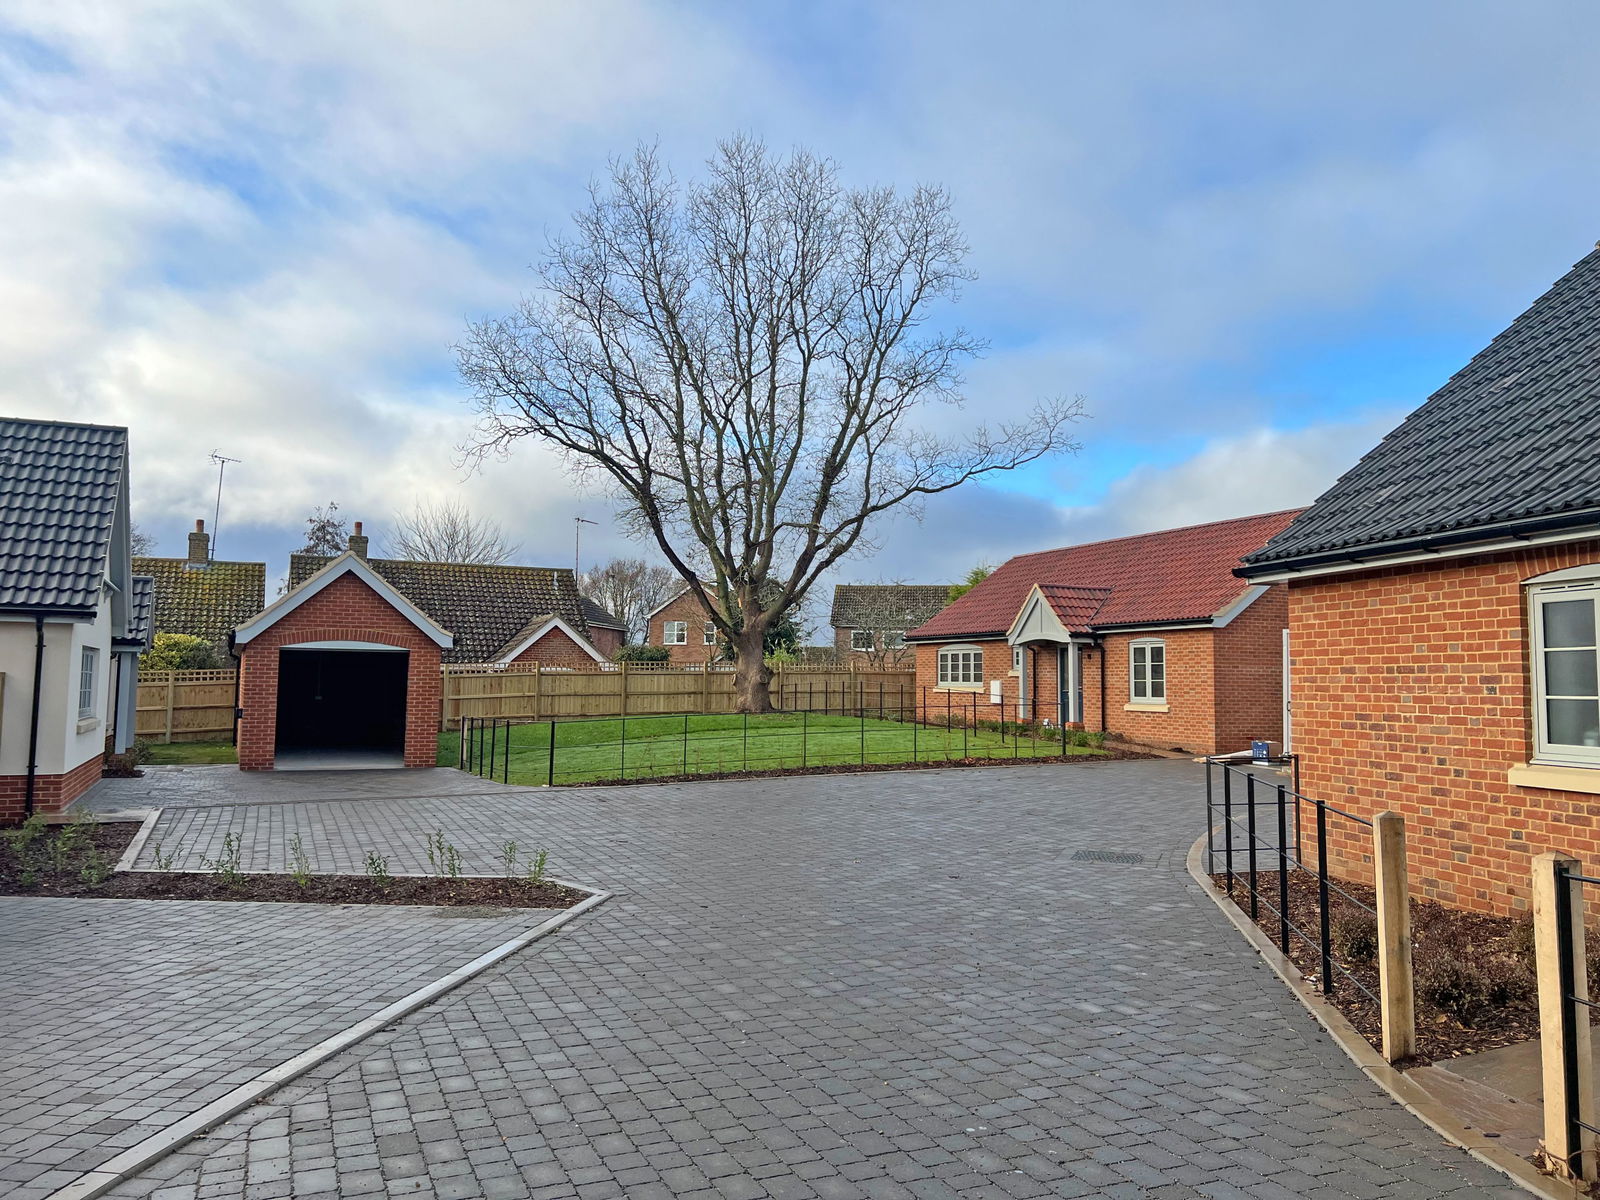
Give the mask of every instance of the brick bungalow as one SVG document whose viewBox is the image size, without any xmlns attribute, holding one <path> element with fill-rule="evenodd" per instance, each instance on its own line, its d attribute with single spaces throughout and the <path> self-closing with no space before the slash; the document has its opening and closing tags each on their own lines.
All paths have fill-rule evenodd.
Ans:
<svg viewBox="0 0 1600 1200">
<path fill-rule="evenodd" d="M 368 558 L 368 539 L 357 521 L 346 552 L 355 555 L 438 626 L 451 631 L 456 641 L 442 653 L 445 663 L 487 663 L 538 662 L 543 665 L 577 667 L 608 661 L 610 656 L 595 645 L 572 569 L 560 568 L 430 562 Z M 291 554 L 288 583 L 293 590 L 334 560 L 325 555 Z"/>
<path fill-rule="evenodd" d="M 1388 808 L 1406 815 L 1414 884 L 1423 894 L 1458 907 L 1502 913 L 1526 907 L 1530 856 L 1555 849 L 1600 866 L 1600 439 L 1600 254 L 1592 251 L 1287 528 L 1247 561 L 1240 573 L 1252 583 L 1286 587 L 1290 619 L 1294 749 L 1302 755 L 1302 790 L 1363 816 Z"/>
<path fill-rule="evenodd" d="M 834 648 L 841 660 L 863 662 L 886 666 L 910 665 L 915 652 L 905 643 L 905 633 L 931 619 L 949 603 L 949 585 L 877 584 L 837 584 L 834 591 L 830 620 L 834 633 Z"/>
<path fill-rule="evenodd" d="M 1282 739 L 1282 644 L 1287 612 L 1284 587 L 1242 583 L 1232 574 L 1243 558 L 1287 526 L 1297 512 L 1286 511 L 1062 548 L 1015 557 L 906 638 L 916 649 L 919 696 L 929 716 L 966 714 L 972 718 L 1059 721 L 1154 746 L 1206 753 L 1246 750 L 1253 739 Z"/>
<path fill-rule="evenodd" d="M 267 770 L 301 757 L 322 766 L 328 754 L 361 755 L 361 765 L 433 766 L 442 705 L 441 654 L 452 648 L 453 638 L 353 551 L 329 561 L 235 631 L 231 642 L 239 660 L 238 760 L 241 770 Z"/>
</svg>

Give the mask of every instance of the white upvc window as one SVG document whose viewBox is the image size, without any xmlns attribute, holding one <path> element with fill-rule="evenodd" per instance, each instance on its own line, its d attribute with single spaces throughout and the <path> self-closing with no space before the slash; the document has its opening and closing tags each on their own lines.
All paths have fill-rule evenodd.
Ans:
<svg viewBox="0 0 1600 1200">
<path fill-rule="evenodd" d="M 1600 628 L 1600 577 L 1594 580 L 1530 587 L 1530 616 L 1534 697 L 1534 760 L 1559 765 L 1600 767 Z"/>
<path fill-rule="evenodd" d="M 937 686 L 960 688 L 982 688 L 984 668 L 982 648 L 975 646 L 949 646 L 939 649 L 937 661 Z"/>
<path fill-rule="evenodd" d="M 668 620 L 663 623 L 663 645 L 686 645 L 688 622 L 681 620 Z"/>
<path fill-rule="evenodd" d="M 1133 642 L 1130 647 L 1130 701 L 1134 703 L 1161 703 L 1166 701 L 1165 657 L 1165 642 L 1154 638 Z"/>
<path fill-rule="evenodd" d="M 1011 669 L 1013 673 L 1020 673 L 1022 666 L 1023 651 L 1021 646 L 1013 646 L 1012 651 L 1012 658 Z"/>
<path fill-rule="evenodd" d="M 717 640 L 717 633 L 715 623 L 709 620 L 704 623 L 703 637 L 704 639 L 704 645 L 711 646 L 716 644 Z"/>
<path fill-rule="evenodd" d="M 84 647 L 81 654 L 78 699 L 78 715 L 80 720 L 90 719 L 96 716 L 98 706 L 97 702 L 98 662 L 99 650 L 94 647 Z"/>
<path fill-rule="evenodd" d="M 885 650 L 895 650 L 902 649 L 905 644 L 903 631 L 885 631 L 882 635 L 882 645 Z"/>
<path fill-rule="evenodd" d="M 875 649 L 874 633 L 870 630 L 854 629 L 851 635 L 851 650 L 861 652 L 869 652 Z"/>
</svg>

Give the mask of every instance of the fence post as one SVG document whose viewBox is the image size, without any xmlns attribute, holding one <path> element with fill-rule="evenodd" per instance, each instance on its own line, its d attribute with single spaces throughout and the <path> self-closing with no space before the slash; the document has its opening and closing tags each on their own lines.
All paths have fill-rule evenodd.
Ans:
<svg viewBox="0 0 1600 1200">
<path fill-rule="evenodd" d="M 533 703 L 533 711 L 532 716 L 535 720 L 542 716 L 542 678 L 543 672 L 542 663 L 536 662 L 532 664 L 534 680 Z M 553 722 L 552 723 L 552 757 L 554 745 Z"/>
<path fill-rule="evenodd" d="M 1587 987 L 1582 885 L 1571 884 L 1566 876 L 1578 872 L 1580 863 L 1552 851 L 1535 856 L 1532 866 L 1532 888 L 1539 1003 L 1544 1122 L 1542 1149 L 1547 1165 L 1564 1179 L 1595 1179 L 1595 1138 L 1579 1122 L 1594 1124 L 1593 1079 L 1589 1014 L 1570 997 L 1587 998 Z"/>
<path fill-rule="evenodd" d="M 620 663 L 620 684 L 619 713 L 624 719 L 629 714 L 628 663 L 626 659 Z"/>
<path fill-rule="evenodd" d="M 1373 833 L 1383 1055 L 1391 1064 L 1415 1054 L 1415 1023 L 1405 821 L 1402 815 L 1386 810 L 1373 817 Z"/>
<path fill-rule="evenodd" d="M 1327 844 L 1327 825 L 1326 802 L 1316 800 L 1316 813 L 1318 872 L 1321 992 L 1325 996 L 1331 996 L 1335 989 L 1332 966 L 1330 895 Z"/>
<path fill-rule="evenodd" d="M 1222 774 L 1223 798 L 1224 863 L 1225 869 L 1226 891 L 1231 900 L 1233 893 L 1234 880 L 1233 861 L 1232 788 L 1231 783 L 1232 771 L 1225 761 L 1221 766 Z"/>
<path fill-rule="evenodd" d="M 547 776 L 547 786 L 553 786 L 553 782 L 556 752 L 556 721 L 552 719 L 549 723 L 549 746 Z"/>
<path fill-rule="evenodd" d="M 164 742 L 170 744 L 173 739 L 173 715 L 177 680 L 175 671 L 169 671 L 167 675 L 165 705 L 165 729 Z"/>
<path fill-rule="evenodd" d="M 1207 875 L 1215 875 L 1215 815 L 1213 769 L 1215 764 L 1209 755 L 1205 760 L 1205 789 L 1207 844 Z M 1065 753 L 1065 739 L 1063 739 L 1063 753 Z"/>
<path fill-rule="evenodd" d="M 441 663 L 441 721 L 440 732 L 448 730 L 450 706 L 450 675 L 448 663 Z"/>
<path fill-rule="evenodd" d="M 1276 788 L 1278 813 L 1278 894 L 1280 949 L 1285 955 L 1289 955 L 1291 930 L 1290 905 L 1289 866 L 1287 843 L 1287 798 L 1284 784 L 1279 783 Z"/>
<path fill-rule="evenodd" d="M 1256 778 L 1253 772 L 1246 772 L 1247 838 L 1247 854 L 1249 893 L 1249 911 L 1252 922 L 1259 917 L 1258 892 L 1256 804 L 1255 788 Z"/>
</svg>

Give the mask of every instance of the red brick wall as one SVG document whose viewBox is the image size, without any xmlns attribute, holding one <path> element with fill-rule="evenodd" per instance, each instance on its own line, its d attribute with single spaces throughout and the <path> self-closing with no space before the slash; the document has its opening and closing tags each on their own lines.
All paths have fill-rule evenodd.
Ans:
<svg viewBox="0 0 1600 1200">
<path fill-rule="evenodd" d="M 104 755 L 96 755 L 63 774 L 35 775 L 35 813 L 60 813 L 101 777 Z M 27 775 L 0 776 L 0 824 L 12 824 L 23 821 L 27 786 Z"/>
<path fill-rule="evenodd" d="M 616 653 L 624 643 L 624 636 L 623 631 L 604 627 L 591 625 L 589 629 L 590 641 L 597 650 L 608 659 L 613 659 Z"/>
<path fill-rule="evenodd" d="M 552 628 L 515 658 L 514 662 L 537 662 L 542 665 L 563 667 L 594 666 L 595 661 L 591 654 L 560 628 Z"/>
<path fill-rule="evenodd" d="M 703 663 L 718 656 L 718 646 L 705 644 L 703 634 L 707 613 L 699 598 L 692 593 L 685 593 L 649 619 L 645 644 L 665 647 L 664 626 L 667 621 L 683 620 L 688 623 L 687 644 L 668 646 L 670 662 L 676 665 Z"/>
<path fill-rule="evenodd" d="M 240 704 L 245 713 L 238 726 L 238 760 L 241 770 L 268 770 L 274 765 L 279 651 L 283 645 L 317 641 L 365 641 L 406 648 L 409 653 L 404 761 L 406 766 L 432 766 L 435 760 L 442 701 L 439 647 L 360 579 L 345 574 L 293 610 L 252 641 L 240 647 Z"/>
<path fill-rule="evenodd" d="M 1197 754 L 1216 750 L 1215 631 L 1199 629 L 1103 635 L 1101 649 L 1082 656 L 1087 728 L 1101 729 L 1101 653 L 1105 660 L 1105 729 L 1129 740 L 1163 749 L 1179 749 Z M 1129 667 L 1130 647 L 1136 640 L 1158 639 L 1165 643 L 1167 711 L 1129 710 L 1130 698 Z"/>
<path fill-rule="evenodd" d="M 1282 742 L 1283 632 L 1288 623 L 1288 588 L 1279 583 L 1255 600 L 1244 612 L 1215 634 L 1216 750 L 1224 753 L 1247 749 L 1254 739 Z"/>
<path fill-rule="evenodd" d="M 1532 727 L 1524 579 L 1560 568 L 1600 562 L 1600 541 L 1296 582 L 1289 590 L 1294 747 L 1302 756 L 1303 792 L 1366 817 L 1387 808 L 1406 816 L 1413 891 L 1458 907 L 1503 913 L 1527 907 L 1529 861 L 1535 853 L 1559 849 L 1600 868 L 1600 795 L 1512 786 L 1507 769 L 1529 761 Z M 1348 843 L 1348 872 L 1365 879 L 1365 840 Z"/>
</svg>

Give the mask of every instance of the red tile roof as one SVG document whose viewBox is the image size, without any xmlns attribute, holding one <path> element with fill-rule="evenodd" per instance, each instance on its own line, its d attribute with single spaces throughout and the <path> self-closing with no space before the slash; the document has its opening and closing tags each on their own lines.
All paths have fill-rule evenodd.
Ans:
<svg viewBox="0 0 1600 1200">
<path fill-rule="evenodd" d="M 921 639 L 997 636 L 1007 633 L 1034 584 L 1040 584 L 1064 623 L 1075 629 L 1207 619 L 1239 597 L 1248 585 L 1232 574 L 1243 556 L 1260 548 L 1303 510 L 1296 509 L 1095 542 L 1015 557 L 907 637 Z M 1089 611 L 1090 589 L 1108 592 L 1096 609 Z"/>
</svg>

